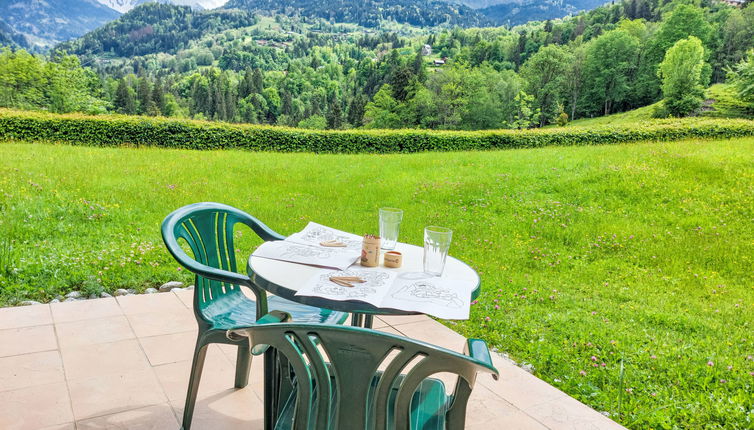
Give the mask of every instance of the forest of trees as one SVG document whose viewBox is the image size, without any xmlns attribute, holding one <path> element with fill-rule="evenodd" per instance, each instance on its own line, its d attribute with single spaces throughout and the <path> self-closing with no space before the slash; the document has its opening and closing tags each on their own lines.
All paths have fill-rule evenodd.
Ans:
<svg viewBox="0 0 754 430">
<path fill-rule="evenodd" d="M 305 17 L 316 17 L 335 22 L 343 22 L 354 23 L 367 27 L 378 27 L 381 20 L 389 19 L 398 22 L 420 27 L 429 27 L 444 24 L 465 27 L 479 26 L 490 24 L 489 20 L 475 10 L 467 6 L 428 0 L 363 0 L 359 1 L 345 0 L 229 0 L 224 7 L 255 11 L 266 13 L 282 12 L 287 9 L 292 10 Z"/>
<path fill-rule="evenodd" d="M 664 100 L 655 111 L 657 116 L 684 116 L 700 110 L 705 86 L 728 79 L 746 101 L 752 98 L 752 54 L 747 54 L 754 46 L 754 6 L 738 9 L 718 2 L 694 4 L 685 0 L 664 4 L 651 0 L 630 0 L 562 20 L 533 23 L 513 28 L 457 28 L 405 36 L 387 32 L 356 32 L 323 22 L 303 24 L 299 20 L 279 17 L 269 25 L 237 28 L 220 18 L 196 24 L 190 16 L 164 12 L 162 22 L 148 24 L 158 34 L 169 34 L 157 28 L 177 29 L 186 37 L 176 40 L 132 37 L 150 18 L 137 8 L 135 17 L 127 16 L 75 42 L 65 45 L 48 58 L 5 49 L 0 56 L 0 106 L 53 110 L 175 116 L 235 122 L 259 123 L 319 128 L 399 128 L 468 129 L 527 128 L 626 111 Z M 131 36 L 122 36 L 111 29 L 120 26 L 129 29 Z M 75 86 L 76 91 L 60 95 L 61 85 Z M 110 40 L 108 50 L 88 40 Z M 431 45 L 433 53 L 421 53 L 424 45 Z M 86 68 L 65 50 L 79 55 Z M 155 39 L 167 45 L 156 50 Z M 446 63 L 435 67 L 434 61 L 442 58 Z M 128 52 L 150 52 L 140 56 Z"/>
</svg>

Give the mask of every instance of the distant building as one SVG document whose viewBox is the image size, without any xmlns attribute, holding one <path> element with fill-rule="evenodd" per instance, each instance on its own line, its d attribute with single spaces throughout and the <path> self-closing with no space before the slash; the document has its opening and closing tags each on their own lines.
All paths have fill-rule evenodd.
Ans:
<svg viewBox="0 0 754 430">
<path fill-rule="evenodd" d="M 445 64 L 445 61 L 441 59 L 435 59 L 433 63 L 435 67 L 436 66 L 441 66 Z"/>
<path fill-rule="evenodd" d="M 739 7 L 743 7 L 746 1 L 744 0 L 722 0 L 723 3 L 726 3 L 732 6 Z"/>
<path fill-rule="evenodd" d="M 421 55 L 424 56 L 428 56 L 432 54 L 432 48 L 430 45 L 426 44 L 422 47 L 421 51 Z"/>
</svg>

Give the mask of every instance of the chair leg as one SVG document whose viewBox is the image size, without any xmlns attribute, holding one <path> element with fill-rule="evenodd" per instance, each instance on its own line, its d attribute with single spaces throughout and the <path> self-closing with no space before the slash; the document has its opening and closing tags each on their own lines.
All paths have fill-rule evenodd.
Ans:
<svg viewBox="0 0 754 430">
<path fill-rule="evenodd" d="M 248 385 L 252 357 L 250 353 L 248 340 L 238 346 L 236 362 L 235 388 L 243 388 Z"/>
<path fill-rule="evenodd" d="M 190 430 L 193 413 L 204 364 L 208 345 L 203 343 L 198 339 L 195 349 L 189 383 L 183 415 L 182 430 Z"/>
</svg>

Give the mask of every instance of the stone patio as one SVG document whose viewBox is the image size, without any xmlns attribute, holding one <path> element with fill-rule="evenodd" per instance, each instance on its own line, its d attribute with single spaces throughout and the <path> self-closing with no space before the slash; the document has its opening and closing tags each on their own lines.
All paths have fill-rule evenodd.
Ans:
<svg viewBox="0 0 754 430">
<path fill-rule="evenodd" d="M 0 308 L 0 429 L 179 429 L 195 337 L 195 322 L 191 309 L 191 291 L 174 291 L 168 293 L 141 295 L 12 308 Z M 467 429 L 623 429 L 621 426 L 501 357 L 493 357 L 501 376 L 499 382 L 486 375 L 480 375 L 469 403 Z M 209 349 L 194 417 L 193 429 L 262 429 L 262 359 L 254 359 L 250 385 L 244 389 L 233 389 L 235 347 L 212 345 Z M 424 340 L 437 345 L 460 351 L 465 340 L 462 336 L 426 317 L 382 317 L 374 323 L 379 330 Z"/>
</svg>

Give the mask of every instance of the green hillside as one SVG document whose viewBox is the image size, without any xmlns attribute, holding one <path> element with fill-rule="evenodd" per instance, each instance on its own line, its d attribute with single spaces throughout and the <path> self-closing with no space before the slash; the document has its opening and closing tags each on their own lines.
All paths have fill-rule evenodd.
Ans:
<svg viewBox="0 0 754 430">
<path fill-rule="evenodd" d="M 706 99 L 701 111 L 697 116 L 701 118 L 739 118 L 750 119 L 754 118 L 754 109 L 739 99 L 731 86 L 723 84 L 717 84 L 708 88 L 705 95 Z M 661 102 L 629 111 L 602 117 L 573 120 L 569 125 L 588 127 L 613 125 L 611 126 L 623 126 L 656 120 L 655 113 L 661 105 Z"/>
</svg>

